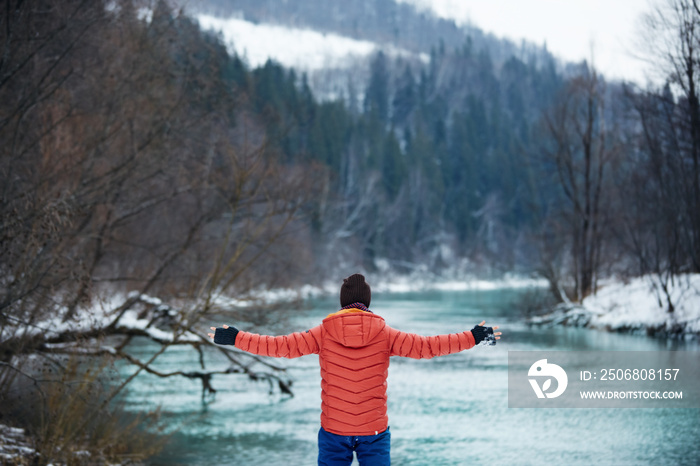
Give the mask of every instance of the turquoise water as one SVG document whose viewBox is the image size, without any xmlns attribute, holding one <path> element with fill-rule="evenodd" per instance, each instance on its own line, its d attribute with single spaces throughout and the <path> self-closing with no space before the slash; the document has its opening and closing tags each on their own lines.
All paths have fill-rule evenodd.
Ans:
<svg viewBox="0 0 700 466">
<path fill-rule="evenodd" d="M 388 384 L 393 465 L 533 464 L 698 464 L 700 457 L 700 409 L 508 409 L 507 382 L 508 350 L 597 350 L 630 351 L 679 350 L 700 352 L 699 343 L 670 341 L 572 328 L 535 328 L 523 325 L 517 303 L 523 291 L 513 290 L 409 293 L 373 296 L 372 310 L 385 318 L 389 326 L 426 335 L 463 331 L 484 320 L 501 326 L 504 336 L 496 347 L 478 347 L 462 353 L 429 360 L 392 359 Z M 162 408 L 163 418 L 172 428 L 178 427 L 165 450 L 150 463 L 161 465 L 271 465 L 280 464 L 311 465 L 316 463 L 316 438 L 320 423 L 320 379 L 317 356 L 313 355 L 298 359 L 274 361 L 288 368 L 289 375 L 294 381 L 294 398 L 268 393 L 267 382 L 255 382 L 241 375 L 218 376 L 212 381 L 218 392 L 214 401 L 205 406 L 201 401 L 201 382 L 181 378 L 161 379 L 146 374 L 136 379 L 126 400 L 131 410 Z M 310 310 L 290 313 L 290 331 L 304 330 L 317 324 L 338 306 L 334 300 L 316 300 Z M 198 357 L 183 348 L 173 348 L 160 357 L 157 367 L 164 370 L 199 368 Z M 207 354 L 208 367 L 225 369 L 228 365 L 217 353 Z M 145 341 L 130 346 L 133 353 L 145 357 L 153 348 Z"/>
</svg>

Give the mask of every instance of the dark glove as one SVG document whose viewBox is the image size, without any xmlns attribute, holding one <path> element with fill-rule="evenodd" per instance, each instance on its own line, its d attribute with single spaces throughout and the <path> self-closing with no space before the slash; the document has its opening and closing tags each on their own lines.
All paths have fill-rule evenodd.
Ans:
<svg viewBox="0 0 700 466">
<path fill-rule="evenodd" d="M 239 330 L 234 327 L 229 327 L 227 328 L 217 327 L 215 331 L 214 343 L 224 345 L 234 345 Z"/>
<path fill-rule="evenodd" d="M 483 340 L 487 341 L 488 345 L 495 345 L 496 341 L 493 329 L 492 327 L 485 327 L 480 325 L 476 325 L 471 331 L 474 337 L 475 345 L 480 344 Z"/>
</svg>

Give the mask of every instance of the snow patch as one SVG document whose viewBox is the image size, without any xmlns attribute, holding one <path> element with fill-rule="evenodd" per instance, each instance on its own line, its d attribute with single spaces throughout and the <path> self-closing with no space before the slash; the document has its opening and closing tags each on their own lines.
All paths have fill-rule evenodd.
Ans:
<svg viewBox="0 0 700 466">
<path fill-rule="evenodd" d="M 381 283 L 373 287 L 376 291 L 394 293 L 404 293 L 408 292 L 438 290 L 439 291 L 468 291 L 473 290 L 483 291 L 516 288 L 530 288 L 534 287 L 538 288 L 547 286 L 546 281 L 540 279 L 536 279 L 524 277 L 505 277 L 500 279 L 486 280 L 475 278 L 466 278 L 458 280 L 442 281 L 425 280 L 399 279 L 389 282 Z"/>
<path fill-rule="evenodd" d="M 133 310 L 127 310 L 118 321 L 118 326 L 121 328 L 140 330 L 146 333 L 152 339 L 165 342 L 171 342 L 175 340 L 175 336 L 172 332 L 153 327 L 150 319 L 140 318 L 137 312 Z M 187 341 L 197 342 L 201 340 L 198 336 L 188 331 L 178 336 L 177 340 L 182 342 Z"/>
<path fill-rule="evenodd" d="M 31 447 L 30 441 L 26 436 L 25 429 L 15 428 L 0 424 L 0 459 L 3 464 L 28 464 L 30 460 L 38 455 L 35 449 Z"/>
<path fill-rule="evenodd" d="M 330 33 L 322 33 L 308 29 L 291 28 L 270 24 L 256 24 L 239 17 L 220 18 L 205 14 L 196 16 L 202 29 L 220 32 L 230 54 L 236 53 L 247 60 L 251 67 L 263 66 L 268 59 L 272 59 L 285 66 L 307 71 L 314 71 L 331 68 L 349 68 L 354 62 L 350 57 L 365 57 L 380 49 L 392 56 L 418 56 L 425 64 L 430 60 L 427 54 L 417 55 L 409 51 L 388 45 L 380 46 L 373 42 L 354 39 Z"/>
<path fill-rule="evenodd" d="M 425 270 L 420 269 L 408 275 L 395 275 L 390 272 L 373 276 L 368 276 L 368 281 L 374 290 L 379 292 L 400 293 L 435 290 L 440 291 L 482 291 L 519 288 L 540 288 L 548 286 L 547 280 L 515 274 L 506 274 L 500 277 L 491 279 L 484 279 L 468 273 L 454 273 L 449 276 L 456 278 L 446 278 L 432 274 Z"/>
<path fill-rule="evenodd" d="M 153 14 L 153 9 L 144 7 L 137 9 L 137 18 L 150 24 L 152 20 Z"/>
<path fill-rule="evenodd" d="M 700 337 L 700 274 L 677 276 L 669 286 L 669 295 L 674 307 L 674 312 L 668 312 L 666 296 L 658 293 L 658 283 L 654 277 L 649 276 L 639 277 L 625 282 L 613 280 L 607 283 L 594 295 L 585 298 L 580 305 L 568 304 L 560 305 L 548 314 L 531 318 L 529 322 L 537 324 L 559 324 L 588 327 L 616 331 L 627 331 L 639 333 L 675 336 L 695 335 Z"/>
<path fill-rule="evenodd" d="M 683 326 L 687 332 L 700 333 L 700 274 L 677 277 L 669 289 L 670 300 L 674 305 L 674 312 L 669 313 L 666 307 L 665 296 L 660 299 L 655 290 L 654 281 L 649 277 L 636 278 L 625 284 L 612 284 L 605 286 L 595 295 L 585 299 L 583 305 L 599 316 L 591 323 L 597 327 L 604 327 L 613 329 L 636 328 L 665 328 L 670 329 L 677 326 Z"/>
</svg>

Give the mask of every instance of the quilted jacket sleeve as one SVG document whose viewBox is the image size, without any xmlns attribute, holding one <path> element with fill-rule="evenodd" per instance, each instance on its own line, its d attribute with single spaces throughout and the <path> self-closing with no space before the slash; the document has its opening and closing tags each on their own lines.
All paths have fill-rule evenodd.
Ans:
<svg viewBox="0 0 700 466">
<path fill-rule="evenodd" d="M 305 332 L 296 332 L 291 334 L 280 336 L 272 336 L 255 334 L 243 331 L 239 331 L 235 342 L 235 346 L 240 349 L 258 355 L 276 357 L 295 358 L 310 354 L 319 354 L 320 346 L 321 327 L 318 326 Z"/>
<path fill-rule="evenodd" d="M 404 332 L 388 327 L 387 327 L 390 351 L 390 356 L 397 356 L 408 357 L 418 359 L 427 359 L 435 357 L 459 352 L 471 348 L 475 345 L 475 341 L 471 331 L 433 336 L 423 336 L 411 333 Z"/>
</svg>

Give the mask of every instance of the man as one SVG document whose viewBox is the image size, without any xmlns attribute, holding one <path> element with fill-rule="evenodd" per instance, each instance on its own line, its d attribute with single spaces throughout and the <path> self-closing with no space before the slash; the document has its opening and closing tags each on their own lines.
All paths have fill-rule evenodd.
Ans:
<svg viewBox="0 0 700 466">
<path fill-rule="evenodd" d="M 369 310 L 371 290 L 363 275 L 355 274 L 343 280 L 340 292 L 341 309 L 327 316 L 321 324 L 305 332 L 298 332 L 282 336 L 270 336 L 248 333 L 226 325 L 220 328 L 210 327 L 216 333 L 208 333 L 215 343 L 234 345 L 239 349 L 263 356 L 294 358 L 310 354 L 318 354 L 322 379 L 322 403 L 321 426 L 318 438 L 319 448 L 318 465 L 350 465 L 355 451 L 360 465 L 390 465 L 390 436 L 387 413 L 387 379 L 390 356 L 399 356 L 426 359 L 469 349 L 483 341 L 494 345 L 502 333 L 493 331 L 499 327 L 484 327 L 484 322 L 465 332 L 427 337 L 399 331 L 387 326 L 383 318 Z"/>
</svg>

